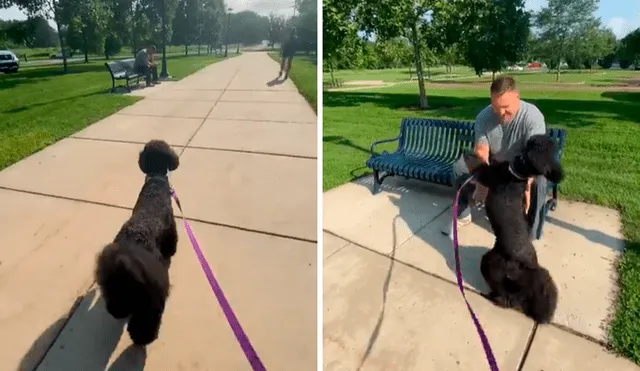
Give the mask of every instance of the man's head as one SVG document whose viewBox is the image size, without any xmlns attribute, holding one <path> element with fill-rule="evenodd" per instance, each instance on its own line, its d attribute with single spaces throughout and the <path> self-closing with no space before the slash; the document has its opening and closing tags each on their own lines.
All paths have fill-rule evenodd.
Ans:
<svg viewBox="0 0 640 371">
<path fill-rule="evenodd" d="M 148 53 L 153 54 L 157 53 L 156 52 L 156 48 L 155 45 L 151 44 L 147 47 L 147 49 Z"/>
<path fill-rule="evenodd" d="M 491 99 L 491 104 L 494 111 L 500 118 L 503 123 L 508 123 L 514 118 L 520 107 L 520 96 L 516 89 L 515 81 L 512 77 L 504 76 L 500 76 L 494 80 L 490 87 Z"/>
</svg>

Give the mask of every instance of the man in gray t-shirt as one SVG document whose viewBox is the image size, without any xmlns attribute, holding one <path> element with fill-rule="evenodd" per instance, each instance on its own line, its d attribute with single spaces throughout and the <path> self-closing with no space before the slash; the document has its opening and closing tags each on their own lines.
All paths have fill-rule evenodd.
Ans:
<svg viewBox="0 0 640 371">
<path fill-rule="evenodd" d="M 530 137 L 534 135 L 546 133 L 544 116 L 535 105 L 521 100 L 516 88 L 514 79 L 510 77 L 499 77 L 491 84 L 491 104 L 484 109 L 477 115 L 475 125 L 475 133 L 474 152 L 488 163 L 499 161 L 511 161 L 523 148 Z M 545 201 L 547 184 L 545 177 L 530 178 L 525 196 L 526 210 L 534 236 L 539 234 L 539 214 Z M 463 226 L 471 223 L 471 216 L 469 204 L 473 194 L 476 190 L 476 185 L 468 184 L 461 192 L 458 217 L 458 226 Z M 465 162 L 461 157 L 453 166 L 453 176 L 456 189 L 460 188 L 470 175 Z M 452 222 L 443 229 L 443 233 L 451 235 Z M 486 190 L 477 185 L 479 193 Z"/>
<path fill-rule="evenodd" d="M 157 66 L 154 59 L 156 49 L 154 45 L 149 45 L 148 47 L 139 51 L 136 55 L 134 66 L 134 71 L 139 74 L 145 76 L 146 84 L 148 87 L 153 83 L 158 83 L 158 79 Z"/>
</svg>

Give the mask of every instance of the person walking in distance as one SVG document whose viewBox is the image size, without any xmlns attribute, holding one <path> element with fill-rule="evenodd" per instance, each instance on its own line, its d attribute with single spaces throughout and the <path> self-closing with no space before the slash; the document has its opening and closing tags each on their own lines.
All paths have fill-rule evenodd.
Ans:
<svg viewBox="0 0 640 371">
<path fill-rule="evenodd" d="M 154 45 L 150 45 L 146 48 L 142 49 L 137 53 L 134 64 L 134 71 L 139 74 L 145 76 L 146 86 L 158 83 L 158 78 L 157 65 L 155 62 L 155 57 L 156 49 Z"/>
<path fill-rule="evenodd" d="M 279 77 L 280 78 L 284 72 L 285 74 L 284 79 L 287 79 L 291 68 L 292 62 L 293 57 L 296 51 L 297 41 L 297 35 L 296 28 L 292 27 L 289 35 L 286 41 L 282 46 L 281 51 L 281 61 Z M 286 66 L 286 72 L 285 69 L 285 64 Z"/>
</svg>

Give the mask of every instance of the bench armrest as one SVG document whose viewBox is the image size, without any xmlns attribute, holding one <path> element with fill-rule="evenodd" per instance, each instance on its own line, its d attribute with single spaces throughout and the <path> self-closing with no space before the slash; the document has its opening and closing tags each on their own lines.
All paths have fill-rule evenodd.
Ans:
<svg viewBox="0 0 640 371">
<path fill-rule="evenodd" d="M 399 135 L 398 137 L 387 139 L 380 140 L 373 142 L 370 148 L 370 150 L 371 156 L 375 156 L 375 152 L 374 150 L 375 146 L 380 144 L 393 142 L 399 140 Z M 383 151 L 384 154 L 387 151 Z"/>
</svg>

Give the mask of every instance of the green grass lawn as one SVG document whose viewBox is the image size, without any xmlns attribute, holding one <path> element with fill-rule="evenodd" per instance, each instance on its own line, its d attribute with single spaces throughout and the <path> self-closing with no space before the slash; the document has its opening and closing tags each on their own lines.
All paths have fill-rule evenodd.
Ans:
<svg viewBox="0 0 640 371">
<path fill-rule="evenodd" d="M 60 48 L 10 48 L 24 63 L 24 56 L 26 55 L 28 61 L 48 60 L 52 54 L 54 54 L 60 50 Z M 184 46 L 174 45 L 169 45 L 167 48 L 167 55 L 175 56 L 176 55 L 184 55 L 185 51 Z M 124 47 L 118 54 L 113 57 L 117 58 L 133 57 L 133 53 L 130 47 Z M 197 55 L 198 51 L 198 45 L 191 45 L 188 47 L 189 55 Z M 97 59 L 104 60 L 104 55 L 91 53 L 88 56 L 92 61 Z M 76 53 L 70 58 L 84 58 L 84 53 Z M 201 54 L 205 54 L 207 50 L 206 46 L 201 46 L 200 49 Z M 229 49 L 235 52 L 236 48 L 235 44 L 230 44 Z"/>
<path fill-rule="evenodd" d="M 294 83 L 300 92 L 314 109 L 317 111 L 317 55 L 308 55 L 300 53 L 294 57 L 289 77 Z M 281 61 L 279 52 L 273 52 L 268 55 L 280 64 Z"/>
<path fill-rule="evenodd" d="M 632 79 L 640 79 L 640 71 L 626 70 L 613 70 L 596 69 L 592 70 L 562 70 L 559 84 L 583 84 L 593 86 L 604 86 L 620 84 Z M 334 72 L 335 78 L 348 81 L 380 80 L 386 82 L 398 82 L 407 81 L 411 78 L 416 79 L 415 72 L 406 69 L 360 70 L 342 70 Z M 480 78 L 475 75 L 473 69 L 463 66 L 454 66 L 451 73 L 447 73 L 444 67 L 435 67 L 430 69 L 431 75 L 431 81 L 435 82 L 478 83 L 490 83 L 491 75 Z M 504 71 L 504 74 L 515 76 L 518 82 L 525 83 L 556 83 L 556 73 L 520 71 Z M 323 73 L 323 81 L 327 83 L 330 79 L 329 72 Z M 425 78 L 427 72 L 425 67 Z"/>
<path fill-rule="evenodd" d="M 80 130 L 89 125 L 133 103 L 140 98 L 109 93 L 111 86 L 111 80 L 103 61 L 69 65 L 69 74 L 61 75 L 62 65 L 24 68 L 15 74 L 0 75 L 0 170 L 45 147 Z M 176 57 L 168 59 L 168 72 L 178 80 L 220 59 L 208 56 Z"/>
<path fill-rule="evenodd" d="M 562 158 L 567 177 L 560 187 L 560 197 L 608 206 L 621 211 L 626 246 L 619 267 L 620 296 L 617 309 L 609 331 L 613 350 L 640 364 L 640 139 L 640 93 L 593 91 L 547 91 L 525 90 L 521 93 L 524 99 L 536 104 L 545 115 L 548 126 L 565 128 L 568 133 L 566 152 Z M 400 119 L 407 117 L 442 117 L 472 121 L 478 112 L 489 103 L 487 91 L 472 89 L 447 90 L 443 89 L 428 91 L 431 109 L 427 111 L 415 110 L 418 101 L 417 88 L 412 85 L 397 85 L 392 87 L 363 91 L 325 92 L 323 104 L 323 189 L 327 190 L 369 172 L 364 166 L 369 154 L 369 147 L 373 141 L 398 136 Z"/>
</svg>

